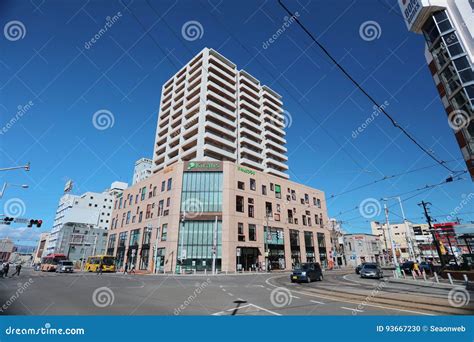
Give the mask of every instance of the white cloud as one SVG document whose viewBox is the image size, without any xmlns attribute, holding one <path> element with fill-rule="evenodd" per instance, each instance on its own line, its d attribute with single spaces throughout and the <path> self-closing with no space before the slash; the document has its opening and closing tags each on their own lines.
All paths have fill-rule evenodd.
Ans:
<svg viewBox="0 0 474 342">
<path fill-rule="evenodd" d="M 40 235 L 43 232 L 34 228 L 29 228 L 25 226 L 23 227 L 16 227 L 8 225 L 0 225 L 0 238 L 5 238 L 7 237 L 14 241 L 16 245 L 17 244 L 33 245 L 36 240 L 38 240 Z"/>
</svg>

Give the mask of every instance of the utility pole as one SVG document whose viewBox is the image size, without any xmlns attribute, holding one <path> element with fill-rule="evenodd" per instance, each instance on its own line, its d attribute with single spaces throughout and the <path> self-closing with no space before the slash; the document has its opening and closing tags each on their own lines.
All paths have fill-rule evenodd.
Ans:
<svg viewBox="0 0 474 342">
<path fill-rule="evenodd" d="M 386 236 L 385 231 L 385 229 L 383 228 L 383 224 L 380 224 L 380 226 L 382 230 L 384 242 L 385 248 L 385 253 L 383 253 L 384 264 L 385 263 L 386 265 L 388 260 L 387 261 L 388 253 L 388 248 Z"/>
<path fill-rule="evenodd" d="M 391 229 L 389 221 L 388 212 L 389 212 L 386 204 L 384 204 L 385 215 L 386 219 L 386 223 L 388 231 L 389 239 L 390 239 L 392 252 L 393 262 L 398 275 L 399 269 L 398 260 L 397 260 L 394 242 L 392 238 Z"/>
<path fill-rule="evenodd" d="M 410 256 L 411 257 L 412 257 L 414 261 L 416 258 L 410 227 L 409 228 L 408 222 L 406 218 L 401 199 L 400 197 L 397 197 L 401 210 L 403 220 L 405 225 L 406 233 L 406 238 Z"/>
<path fill-rule="evenodd" d="M 423 207 L 425 216 L 428 224 L 429 225 L 429 229 L 432 235 L 433 241 L 435 245 L 442 267 L 446 266 L 445 265 L 445 263 L 440 247 L 439 242 L 436 237 L 434 228 L 432 227 L 432 223 L 431 218 L 428 212 L 428 208 L 427 207 L 432 204 L 431 203 L 422 201 L 422 202 L 418 204 L 418 205 Z"/>
</svg>

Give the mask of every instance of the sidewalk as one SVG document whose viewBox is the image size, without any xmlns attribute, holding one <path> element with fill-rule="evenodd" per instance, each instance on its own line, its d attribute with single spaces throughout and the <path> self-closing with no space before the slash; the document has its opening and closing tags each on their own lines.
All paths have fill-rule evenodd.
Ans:
<svg viewBox="0 0 474 342">
<path fill-rule="evenodd" d="M 453 280 L 453 284 L 450 283 L 449 280 L 438 277 L 438 281 L 436 281 L 436 278 L 427 276 L 425 281 L 423 277 L 418 277 L 414 279 L 411 275 L 405 277 L 397 278 L 392 276 L 386 278 L 386 281 L 393 283 L 398 283 L 412 285 L 428 287 L 449 289 L 460 286 L 466 286 L 466 281 Z"/>
</svg>

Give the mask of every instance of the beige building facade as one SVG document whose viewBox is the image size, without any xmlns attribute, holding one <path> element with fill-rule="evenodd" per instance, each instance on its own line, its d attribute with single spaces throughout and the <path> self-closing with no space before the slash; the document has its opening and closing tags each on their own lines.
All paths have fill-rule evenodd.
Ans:
<svg viewBox="0 0 474 342">
<path fill-rule="evenodd" d="M 323 192 L 279 177 L 228 161 L 187 161 L 175 163 L 157 172 L 150 177 L 125 190 L 115 201 L 107 247 L 107 254 L 114 255 L 119 268 L 129 267 L 148 272 L 211 271 L 213 262 L 217 271 L 264 270 L 267 264 L 272 269 L 291 269 L 295 263 L 317 261 L 326 267 L 331 251 L 330 235 L 325 197 Z"/>
</svg>

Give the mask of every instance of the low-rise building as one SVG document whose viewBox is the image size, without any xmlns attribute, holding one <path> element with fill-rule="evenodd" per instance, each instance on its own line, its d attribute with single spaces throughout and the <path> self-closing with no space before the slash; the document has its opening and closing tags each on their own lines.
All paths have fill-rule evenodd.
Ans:
<svg viewBox="0 0 474 342">
<path fill-rule="evenodd" d="M 216 269 L 221 271 L 250 270 L 260 266 L 264 268 L 267 261 L 271 268 L 288 270 L 297 263 L 317 261 L 326 267 L 331 249 L 330 232 L 327 228 L 328 219 L 324 192 L 290 181 L 285 178 L 241 166 L 229 161 L 187 161 L 176 163 L 157 172 L 147 179 L 125 190 L 115 202 L 107 249 L 107 254 L 115 255 L 118 267 L 123 267 L 125 263 L 140 270 L 173 272 L 180 269 L 211 270 L 214 257 Z"/>
<path fill-rule="evenodd" d="M 47 242 L 49 238 L 49 233 L 42 233 L 40 236 L 34 255 L 33 262 L 36 263 L 40 263 L 43 256 L 44 250 L 45 252 Z"/>
<path fill-rule="evenodd" d="M 8 238 L 2 238 L 4 239 L 0 239 L 0 262 L 5 262 L 9 260 L 10 256 L 14 251 L 14 245 L 13 241 Z"/>
<path fill-rule="evenodd" d="M 381 242 L 378 236 L 370 234 L 361 233 L 359 234 L 345 234 L 343 238 L 344 238 L 344 246 L 345 254 L 347 258 L 347 266 L 354 267 L 364 262 L 370 262 L 383 263 L 383 259 L 382 248 Z"/>
</svg>

